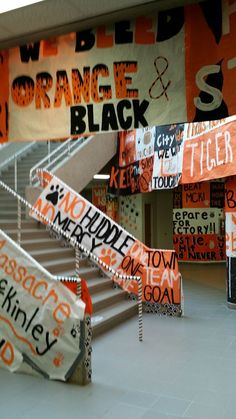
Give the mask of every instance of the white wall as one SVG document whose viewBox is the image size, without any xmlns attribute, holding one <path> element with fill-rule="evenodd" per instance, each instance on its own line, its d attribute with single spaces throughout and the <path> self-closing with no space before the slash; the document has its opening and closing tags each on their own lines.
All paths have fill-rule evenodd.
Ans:
<svg viewBox="0 0 236 419">
<path fill-rule="evenodd" d="M 86 187 L 93 178 L 93 175 L 98 173 L 116 153 L 117 141 L 117 133 L 108 133 L 106 134 L 98 134 L 90 141 L 86 141 L 74 156 L 73 156 L 61 167 L 55 171 L 55 175 L 57 176 L 77 192 L 79 192 Z"/>
</svg>

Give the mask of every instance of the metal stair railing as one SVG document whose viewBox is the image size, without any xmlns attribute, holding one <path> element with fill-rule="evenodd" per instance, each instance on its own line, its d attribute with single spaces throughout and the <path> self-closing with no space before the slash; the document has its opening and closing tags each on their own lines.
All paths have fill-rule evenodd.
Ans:
<svg viewBox="0 0 236 419">
<path fill-rule="evenodd" d="M 61 145 L 51 152 L 45 157 L 31 168 L 30 173 L 30 186 L 36 186 L 38 182 L 37 170 L 42 169 L 49 170 L 53 172 L 57 168 L 59 164 L 64 164 L 81 146 L 85 141 L 90 139 L 94 136 L 88 137 L 83 137 L 76 139 L 69 138 L 67 141 L 63 141 Z"/>
<path fill-rule="evenodd" d="M 12 144 L 8 142 L 6 143 L 0 143 L 0 150 L 2 150 L 7 146 L 10 144 Z"/>
<path fill-rule="evenodd" d="M 18 180 L 17 165 L 19 157 L 20 157 L 28 151 L 36 142 L 34 141 L 30 143 L 29 143 L 19 151 L 14 154 L 4 161 L 0 166 L 0 175 L 3 169 L 4 170 L 8 165 L 14 161 L 14 187 L 16 192 L 17 190 L 18 184 Z"/>
<path fill-rule="evenodd" d="M 85 254 L 93 261 L 110 272 L 114 276 L 120 279 L 127 280 L 133 280 L 137 281 L 138 285 L 138 327 L 139 341 L 143 341 L 143 319 L 142 296 L 142 278 L 138 276 L 122 275 L 108 265 L 98 257 L 81 245 L 75 237 L 71 238 L 69 234 L 55 224 L 27 201 L 23 198 L 15 191 L 10 188 L 10 187 L 0 180 L 0 187 L 1 187 L 16 198 L 18 202 L 18 217 L 17 224 L 18 232 L 17 236 L 18 240 L 18 246 L 21 242 L 21 204 L 22 204 L 39 217 L 48 225 L 52 228 L 59 234 L 65 238 L 75 250 L 75 265 L 76 273 L 78 273 L 79 265 L 79 250 Z M 81 290 L 78 291 L 81 293 Z"/>
</svg>

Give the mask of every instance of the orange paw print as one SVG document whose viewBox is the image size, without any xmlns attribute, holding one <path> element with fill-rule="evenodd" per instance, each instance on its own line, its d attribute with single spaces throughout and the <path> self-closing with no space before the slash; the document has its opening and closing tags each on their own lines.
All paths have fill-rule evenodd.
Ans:
<svg viewBox="0 0 236 419">
<path fill-rule="evenodd" d="M 62 353 L 58 352 L 56 355 L 56 356 L 53 361 L 54 366 L 58 368 L 59 367 L 60 367 L 64 358 L 64 355 Z"/>
<path fill-rule="evenodd" d="M 59 325 L 58 326 L 54 328 L 52 332 L 55 337 L 59 337 L 63 335 L 64 333 L 64 328 Z"/>
<path fill-rule="evenodd" d="M 117 261 L 116 258 L 116 253 L 111 250 L 112 249 L 107 249 L 103 248 L 101 252 L 100 259 L 109 266 L 111 267 L 115 265 Z"/>
</svg>

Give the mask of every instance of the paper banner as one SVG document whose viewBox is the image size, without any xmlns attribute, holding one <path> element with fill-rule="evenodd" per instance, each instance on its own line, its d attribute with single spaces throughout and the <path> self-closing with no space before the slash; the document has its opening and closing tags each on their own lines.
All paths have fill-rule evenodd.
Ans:
<svg viewBox="0 0 236 419">
<path fill-rule="evenodd" d="M 224 236 L 220 236 L 215 234 L 203 235 L 198 235 L 174 235 L 173 239 L 174 241 L 174 247 L 177 254 L 179 260 L 188 261 L 212 262 L 225 260 L 225 240 Z"/>
<path fill-rule="evenodd" d="M 205 208 L 210 207 L 210 183 L 208 182 L 197 182 L 199 183 L 189 184 L 184 184 L 183 187 L 183 208 Z"/>
<path fill-rule="evenodd" d="M 83 246 L 112 268 L 122 275 L 141 276 L 143 285 L 143 301 L 156 302 L 163 304 L 180 304 L 181 300 L 180 285 L 180 277 L 176 253 L 171 250 L 161 250 L 148 248 L 132 236 L 126 231 L 80 195 L 71 189 L 55 176 L 53 176 L 47 186 L 42 192 L 34 206 L 38 210 L 57 226 L 61 228 L 67 233 L 69 238 L 75 239 Z M 124 289 L 131 293 L 137 294 L 137 281 L 121 280 L 114 276 L 113 279 L 119 283 Z M 36 219 L 41 221 L 40 216 L 36 216 L 32 211 L 31 215 Z M 108 274 L 113 275 L 104 269 Z"/>
<path fill-rule="evenodd" d="M 3 363 L 12 370 L 16 370 L 23 361 L 46 377 L 53 379 L 67 380 L 83 355 L 83 329 L 80 324 L 84 317 L 85 304 L 62 284 L 58 282 L 22 249 L 15 244 L 7 235 L 0 230 L 0 356 Z"/>
<path fill-rule="evenodd" d="M 180 8 L 173 11 L 156 13 L 152 15 L 114 23 L 109 27 L 102 26 L 89 30 L 68 34 L 43 41 L 11 49 L 2 58 L 0 69 L 1 79 L 7 79 L 6 90 L 0 92 L 0 103 L 4 113 L 6 102 L 8 110 L 1 128 L 6 137 L 1 140 L 20 141 L 48 139 L 49 134 L 51 139 L 66 138 L 83 134 L 114 131 L 121 131 L 156 125 L 156 123 L 169 123 L 169 117 L 166 113 L 167 107 L 175 121 L 185 120 L 186 115 L 184 79 L 184 9 Z M 6 117 L 8 121 L 8 132 L 6 132 Z M 183 103 L 183 107 L 179 107 L 179 102 Z"/>
<path fill-rule="evenodd" d="M 184 122 L 215 120 L 236 114 L 236 100 L 233 87 L 235 83 L 235 63 L 236 13 L 235 4 L 229 0 L 213 2 L 209 0 L 194 4 L 154 13 L 150 15 L 125 20 L 87 30 L 75 32 L 0 52 L 0 74 L 1 78 L 0 99 L 0 141 L 17 141 L 58 139 L 87 134 L 112 131 L 124 131 Z M 208 175 L 208 168 L 202 167 L 202 176 Z M 201 179 L 191 179 L 195 182 Z"/>
<path fill-rule="evenodd" d="M 101 186 L 96 186 L 92 187 L 92 201 L 93 205 L 101 210 L 101 211 L 106 212 L 106 201 L 107 187 L 105 186 L 99 185 Z"/>
<path fill-rule="evenodd" d="M 209 234 L 220 234 L 220 221 L 223 217 L 223 210 L 216 208 L 208 208 L 204 209 L 198 208 L 194 208 L 190 209 L 173 209 L 173 222 L 174 234 L 196 234 L 200 235 Z"/>
<path fill-rule="evenodd" d="M 154 148 L 154 153 L 141 160 L 137 160 L 137 138 L 142 138 L 139 130 L 134 133 L 122 133 L 119 152 L 120 167 L 112 167 L 109 185 L 109 190 L 114 193 L 127 194 L 141 192 L 148 192 L 158 189 L 172 189 L 177 187 L 180 183 L 185 185 L 193 183 L 198 185 L 199 190 L 198 197 L 192 193 L 192 198 L 190 199 L 190 192 L 185 195 L 183 205 L 188 205 L 187 198 L 191 200 L 199 201 L 199 207 L 206 207 L 210 205 L 210 200 L 213 195 L 213 185 L 209 191 L 199 192 L 203 187 L 200 182 L 232 176 L 236 173 L 236 116 L 221 120 L 187 124 L 178 124 L 160 127 L 156 127 L 155 134 L 152 128 L 150 138 L 150 154 Z M 127 154 L 127 149 L 123 147 L 128 137 L 128 145 L 132 136 L 133 151 Z M 216 190 L 214 200 L 219 199 L 215 206 L 220 207 L 220 200 L 223 201 L 222 196 L 223 191 L 221 186 L 221 194 L 217 196 Z M 125 166 L 128 161 L 133 162 Z M 189 190 L 194 187 L 188 186 Z M 143 132 L 143 140 L 145 135 Z"/>
</svg>

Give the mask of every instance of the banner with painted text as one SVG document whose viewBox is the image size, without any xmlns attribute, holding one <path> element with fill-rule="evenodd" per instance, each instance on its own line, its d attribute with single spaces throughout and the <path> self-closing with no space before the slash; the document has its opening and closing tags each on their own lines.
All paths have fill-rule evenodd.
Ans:
<svg viewBox="0 0 236 419">
<path fill-rule="evenodd" d="M 24 362 L 47 378 L 65 380 L 69 378 L 83 355 L 83 329 L 80 324 L 84 317 L 85 304 L 62 284 L 40 266 L 35 260 L 19 247 L 4 233 L 0 229 L 0 365 L 13 371 L 18 370 Z"/>
<path fill-rule="evenodd" d="M 119 157 L 119 165 L 111 168 L 109 187 L 109 192 L 122 195 L 141 192 L 149 192 L 153 190 L 174 188 L 181 184 L 197 183 L 208 180 L 230 176 L 236 174 L 236 117 L 234 116 L 222 120 L 197 123 L 168 125 L 151 129 L 147 128 L 120 134 L 118 151 Z M 205 191 L 206 200 L 207 196 Z"/>
<path fill-rule="evenodd" d="M 166 189 L 173 188 L 178 185 L 182 170 L 183 137 L 184 133 L 184 124 L 176 124 L 174 125 L 150 128 L 139 129 L 128 132 L 123 132 L 119 134 L 118 157 L 119 167 L 112 166 L 111 171 L 109 185 L 109 191 L 113 193 L 118 193 L 122 195 L 141 192 L 149 192 L 155 189 Z"/>
<path fill-rule="evenodd" d="M 174 234 L 220 234 L 220 221 L 223 216 L 223 209 L 214 208 L 208 208 L 204 209 L 198 208 L 186 209 L 173 209 L 173 224 Z"/>
<path fill-rule="evenodd" d="M 173 192 L 173 244 L 179 260 L 186 261 L 192 261 L 211 262 L 222 261 L 226 259 L 225 248 L 225 219 L 224 210 L 225 182 L 221 180 L 216 181 L 200 182 L 189 184 L 179 185 Z"/>
<path fill-rule="evenodd" d="M 48 173 L 44 172 L 48 183 L 35 203 L 34 208 L 53 222 L 56 227 L 60 227 L 71 239 L 75 239 L 83 246 L 112 268 L 122 275 L 141 276 L 143 285 L 143 301 L 163 305 L 167 304 L 173 306 L 180 305 L 181 301 L 181 276 L 178 269 L 178 264 L 176 251 L 151 249 L 136 239 L 120 226 L 80 195 L 74 191 L 55 176 L 49 177 Z M 130 293 L 137 295 L 138 291 L 136 280 L 119 279 L 113 276 L 113 279 L 124 289 Z M 31 216 L 42 222 L 40 217 L 31 212 Z"/>
<path fill-rule="evenodd" d="M 230 176 L 236 173 L 236 117 L 231 117 L 221 121 L 215 121 L 215 124 L 210 123 L 196 124 L 186 124 L 187 134 L 184 140 L 183 167 L 181 183 L 189 183 L 224 177 Z M 195 134 L 194 127 L 196 125 L 203 125 L 203 128 L 200 133 Z M 190 135 L 192 131 L 194 135 Z"/>
<path fill-rule="evenodd" d="M 178 122 L 186 119 L 184 67 L 185 56 L 184 49 L 184 9 L 180 8 L 172 11 L 156 13 L 150 16 L 117 22 L 107 27 L 103 26 L 42 41 L 1 52 L 0 73 L 4 86 L 0 92 L 0 101 L 2 112 L 1 124 L 2 140 L 19 141 L 48 139 L 49 134 L 51 139 L 65 138 L 92 133 L 129 130 L 169 122 L 170 115 Z M 179 108 L 179 102 L 184 105 Z"/>
<path fill-rule="evenodd" d="M 100 183 L 100 185 L 92 187 L 92 202 L 95 207 L 99 208 L 99 210 L 108 215 L 112 220 L 117 221 L 118 219 L 118 201 L 117 197 L 115 197 L 107 192 L 107 185 L 101 185 Z"/>
<path fill-rule="evenodd" d="M 121 21 L 40 41 L 1 51 L 0 56 L 0 141 L 14 141 L 41 140 L 64 138 L 92 133 L 128 130 L 184 122 L 214 120 L 236 114 L 236 100 L 233 87 L 235 83 L 235 54 L 234 43 L 236 35 L 236 4 L 230 0 L 215 0 L 214 4 L 209 0 L 175 9 L 156 12 L 149 15 Z"/>
<path fill-rule="evenodd" d="M 198 235 L 180 234 L 174 234 L 173 239 L 174 247 L 180 261 L 193 261 L 208 262 L 225 261 L 225 237 L 215 234 Z"/>
<path fill-rule="evenodd" d="M 98 185 L 100 186 L 96 186 L 92 187 L 92 201 L 93 205 L 100 209 L 102 212 L 106 212 L 106 201 L 107 189 L 106 185 Z"/>
<path fill-rule="evenodd" d="M 235 84 L 235 74 L 236 58 L 234 44 L 236 37 L 236 5 L 235 0 L 215 0 L 213 1 L 205 1 L 185 7 L 185 43 L 186 47 L 185 51 L 186 63 L 185 69 L 186 83 L 187 117 L 186 121 L 204 121 L 215 120 L 236 114 L 235 99 L 232 88 Z"/>
</svg>

